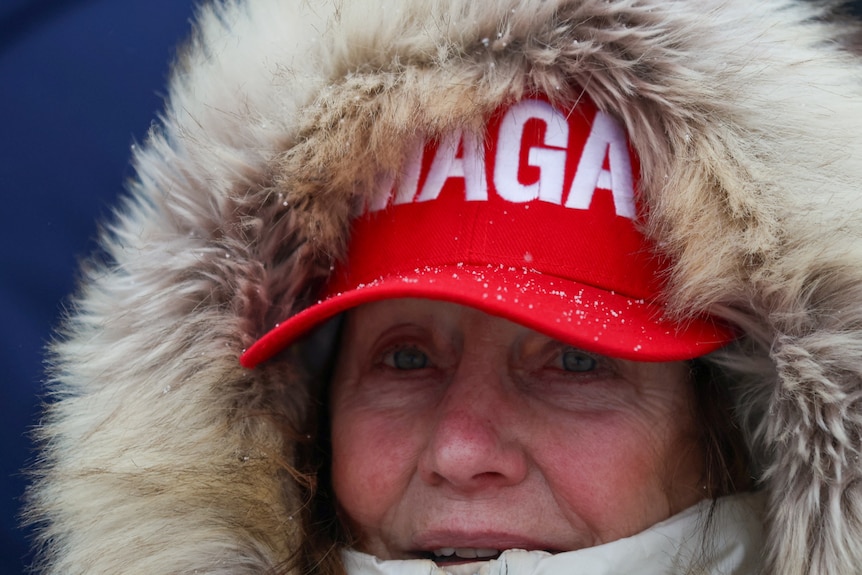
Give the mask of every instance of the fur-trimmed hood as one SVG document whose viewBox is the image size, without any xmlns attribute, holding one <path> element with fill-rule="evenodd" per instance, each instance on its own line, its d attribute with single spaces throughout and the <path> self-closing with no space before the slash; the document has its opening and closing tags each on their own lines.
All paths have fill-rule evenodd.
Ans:
<svg viewBox="0 0 862 575">
<path fill-rule="evenodd" d="M 104 252 L 87 266 L 80 291 L 52 351 L 52 398 L 39 432 L 44 456 L 31 494 L 30 517 L 41 524 L 45 574 L 272 573 L 288 561 L 301 533 L 297 519 L 303 504 L 290 464 L 310 410 L 307 376 L 290 356 L 247 371 L 236 359 L 260 335 L 313 300 L 347 242 L 349 216 L 382 175 L 396 173 L 411 142 L 482 123 L 500 105 L 537 90 L 560 102 L 573 102 L 582 91 L 625 126 L 642 162 L 641 198 L 650 215 L 646 231 L 673 264 L 667 283 L 668 306 L 681 317 L 705 311 L 727 318 L 746 334 L 723 359 L 739 383 L 737 416 L 757 465 L 757 485 L 767 494 L 765 572 L 779 575 L 850 574 L 862 571 L 862 95 L 860 60 L 847 49 L 856 30 L 830 21 L 823 9 L 801 0 L 326 0 L 230 0 L 201 8 L 195 34 L 177 60 L 162 120 L 134 155 L 137 177 L 102 240 Z"/>
</svg>

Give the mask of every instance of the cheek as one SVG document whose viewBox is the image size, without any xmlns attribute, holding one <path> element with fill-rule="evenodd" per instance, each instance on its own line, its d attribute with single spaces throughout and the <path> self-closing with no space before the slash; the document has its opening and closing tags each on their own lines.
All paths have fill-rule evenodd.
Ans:
<svg viewBox="0 0 862 575">
<path fill-rule="evenodd" d="M 387 514 L 395 508 L 402 497 L 414 469 L 414 451 L 410 435 L 398 419 L 348 410 L 335 410 L 332 416 L 332 479 L 335 496 L 340 506 L 360 533 L 373 532 L 384 521 Z"/>
<path fill-rule="evenodd" d="M 635 534 L 683 509 L 697 500 L 688 499 L 679 504 L 674 492 L 680 490 L 686 494 L 693 494 L 699 473 L 696 460 L 681 462 L 680 458 L 687 458 L 681 443 L 679 430 L 665 425 L 651 425 L 639 417 L 617 414 L 611 417 L 556 426 L 554 437 L 545 443 L 554 447 L 543 454 L 544 475 L 564 512 L 577 517 L 588 525 L 602 543 Z"/>
</svg>

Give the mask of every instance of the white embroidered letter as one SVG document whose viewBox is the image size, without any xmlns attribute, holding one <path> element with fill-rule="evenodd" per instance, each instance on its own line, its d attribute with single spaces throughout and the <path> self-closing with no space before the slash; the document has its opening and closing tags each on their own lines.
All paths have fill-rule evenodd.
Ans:
<svg viewBox="0 0 862 575">
<path fill-rule="evenodd" d="M 394 205 L 412 202 L 416 194 L 419 180 L 424 146 L 423 142 L 418 142 L 411 151 L 397 179 L 390 176 L 383 179 L 369 202 L 368 211 L 373 212 L 382 210 L 386 208 L 394 192 L 395 194 Z"/>
<path fill-rule="evenodd" d="M 462 135 L 461 131 L 456 131 L 447 135 L 440 141 L 433 161 L 423 188 L 416 201 L 419 202 L 437 199 L 446 181 L 450 178 L 460 177 L 465 179 L 465 195 L 467 201 L 484 201 L 488 199 L 487 180 L 485 175 L 484 156 L 484 147 L 482 141 L 471 132 L 467 132 Z M 462 157 L 457 157 L 459 144 L 462 144 Z"/>
<path fill-rule="evenodd" d="M 369 198 L 366 210 L 369 212 L 375 212 L 386 208 L 393 193 L 394 178 L 389 174 L 380 178 L 373 193 Z"/>
<path fill-rule="evenodd" d="M 501 121 L 494 170 L 494 184 L 499 195 L 510 202 L 526 202 L 537 199 L 561 205 L 564 180 L 569 127 L 565 116 L 546 102 L 539 100 L 524 100 L 512 106 Z M 528 153 L 528 161 L 530 166 L 539 168 L 540 174 L 537 182 L 530 184 L 522 184 L 518 178 L 520 153 L 525 125 L 531 118 L 545 122 L 546 128 L 543 147 L 535 146 L 531 147 Z"/>
<path fill-rule="evenodd" d="M 424 142 L 416 145 L 407 160 L 398 179 L 398 186 L 394 204 L 412 203 L 416 195 L 420 176 L 424 146 Z"/>
<path fill-rule="evenodd" d="M 635 210 L 631 161 L 624 131 L 618 122 L 610 116 L 599 111 L 594 119 L 590 134 L 585 145 L 565 206 L 576 209 L 589 209 L 596 188 L 611 190 L 613 196 L 616 214 L 631 219 L 635 218 Z M 603 168 L 606 153 L 608 155 L 610 171 Z"/>
</svg>

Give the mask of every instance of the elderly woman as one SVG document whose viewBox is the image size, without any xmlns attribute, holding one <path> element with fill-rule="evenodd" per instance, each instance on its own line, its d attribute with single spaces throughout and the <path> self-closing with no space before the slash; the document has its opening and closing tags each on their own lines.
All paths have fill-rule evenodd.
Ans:
<svg viewBox="0 0 862 575">
<path fill-rule="evenodd" d="M 135 156 L 138 178 L 103 241 L 105 256 L 91 266 L 53 354 L 55 395 L 40 430 L 45 457 L 30 495 L 30 519 L 41 523 L 43 574 L 483 573 L 693 573 L 856 574 L 862 564 L 862 375 L 857 357 L 862 345 L 862 203 L 857 192 L 862 176 L 862 85 L 850 27 L 829 23 L 834 15 L 799 1 L 447 0 L 304 2 L 241 0 L 204 7 L 172 79 L 164 120 Z"/>
</svg>

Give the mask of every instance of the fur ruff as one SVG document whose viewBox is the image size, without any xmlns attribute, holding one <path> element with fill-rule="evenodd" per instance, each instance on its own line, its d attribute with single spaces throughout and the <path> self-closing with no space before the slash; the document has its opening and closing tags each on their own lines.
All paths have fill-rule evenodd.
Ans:
<svg viewBox="0 0 862 575">
<path fill-rule="evenodd" d="M 238 365 L 237 355 L 276 322 L 308 304 L 345 248 L 348 219 L 381 178 L 397 173 L 410 143 L 463 125 L 478 128 L 497 106 L 537 90 L 564 104 L 585 93 L 625 124 L 642 161 L 642 195 L 650 215 L 646 231 L 675 263 L 668 279 L 667 302 L 680 319 L 704 310 L 731 319 L 746 336 L 717 357 L 739 382 L 738 416 L 758 465 L 758 484 L 768 494 L 766 570 L 777 575 L 854 574 L 862 570 L 862 227 L 862 88 L 859 59 L 840 43 L 857 32 L 827 20 L 825 9 L 797 0 L 442 0 L 380 1 L 227 0 L 200 10 L 196 32 L 177 60 L 163 117 L 134 158 L 138 177 L 102 238 L 103 256 L 90 262 L 61 332 L 52 347 L 52 398 L 38 432 L 44 453 L 30 497 L 29 518 L 40 525 L 44 574 L 264 574 L 286 563 L 299 537 L 297 483 L 287 470 L 308 412 L 307 376 L 287 357 L 248 372 Z"/>
</svg>

